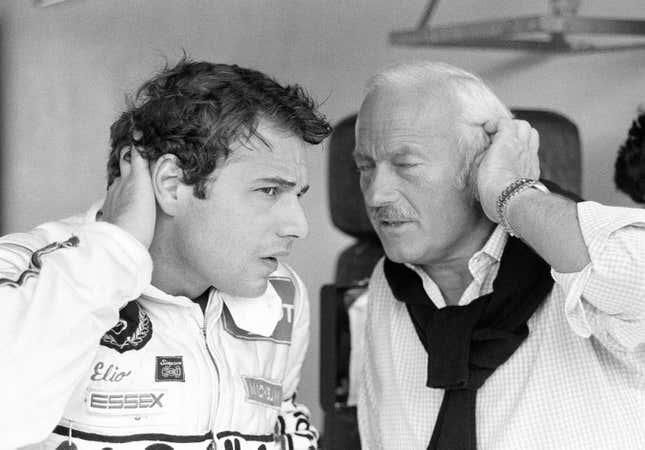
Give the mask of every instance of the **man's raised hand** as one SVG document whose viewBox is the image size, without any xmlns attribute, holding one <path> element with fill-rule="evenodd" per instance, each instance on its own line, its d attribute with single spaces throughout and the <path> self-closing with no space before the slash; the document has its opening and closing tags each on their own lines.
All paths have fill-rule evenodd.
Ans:
<svg viewBox="0 0 645 450">
<path fill-rule="evenodd" d="M 506 187 L 514 181 L 520 178 L 538 179 L 540 174 L 538 154 L 539 140 L 538 132 L 527 121 L 503 118 L 497 121 L 490 121 L 484 124 L 484 131 L 491 136 L 491 145 L 477 159 L 475 163 L 477 194 L 483 209 L 488 218 L 494 222 L 499 222 L 496 210 L 496 202 L 499 196 Z"/>
<path fill-rule="evenodd" d="M 111 223 L 130 233 L 147 248 L 150 246 L 154 232 L 156 216 L 156 202 L 150 173 L 148 160 L 143 158 L 137 149 L 124 147 L 121 151 L 119 162 L 120 176 L 115 178 L 108 190 L 102 210 L 102 214 L 99 220 Z"/>
</svg>

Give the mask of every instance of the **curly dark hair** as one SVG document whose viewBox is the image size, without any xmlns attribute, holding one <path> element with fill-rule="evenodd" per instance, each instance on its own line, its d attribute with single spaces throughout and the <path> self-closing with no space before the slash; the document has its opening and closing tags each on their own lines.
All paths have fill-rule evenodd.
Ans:
<svg viewBox="0 0 645 450">
<path fill-rule="evenodd" d="M 111 149 L 108 161 L 108 186 L 120 175 L 119 158 L 122 148 L 136 145 L 143 157 L 152 161 L 167 153 L 175 155 L 183 172 L 184 183 L 194 186 L 194 195 L 199 198 L 206 198 L 206 181 L 217 165 L 228 157 L 230 145 L 237 139 L 245 140 L 253 136 L 263 139 L 256 132 L 258 122 L 262 118 L 311 144 L 318 144 L 330 134 L 331 127 L 308 94 L 298 85 L 282 85 L 261 72 L 233 65 L 191 61 L 185 57 L 171 69 L 167 66 L 159 73 L 141 86 L 125 111 L 110 128 Z"/>
<path fill-rule="evenodd" d="M 629 195 L 634 202 L 641 203 L 645 203 L 645 112 L 643 112 L 633 121 L 626 142 L 620 147 L 615 164 L 615 172 L 614 179 L 616 187 L 621 191 Z"/>
</svg>

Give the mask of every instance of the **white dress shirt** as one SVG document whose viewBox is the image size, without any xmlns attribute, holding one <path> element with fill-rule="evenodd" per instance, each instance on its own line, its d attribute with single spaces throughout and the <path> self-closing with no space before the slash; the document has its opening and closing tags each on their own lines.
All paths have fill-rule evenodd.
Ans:
<svg viewBox="0 0 645 450">
<path fill-rule="evenodd" d="M 590 201 L 578 204 L 578 219 L 592 262 L 579 272 L 566 274 L 551 271 L 555 282 L 552 292 L 528 321 L 530 335 L 508 361 L 498 368 L 478 391 L 476 415 L 477 450 L 610 449 L 645 449 L 645 210 L 601 206 Z M 358 415 L 363 449 L 412 450 L 426 448 L 432 434 L 444 391 L 426 387 L 428 356 L 417 336 L 405 305 L 394 298 L 384 276 L 382 261 L 377 265 L 370 281 L 362 383 L 358 387 Z M 491 291 L 507 236 L 498 226 L 483 248 L 470 259 L 469 266 L 473 279 L 458 303 L 462 306 Z M 447 305 L 437 286 L 424 271 L 414 268 L 421 277 L 426 292 L 439 309 Z"/>
</svg>

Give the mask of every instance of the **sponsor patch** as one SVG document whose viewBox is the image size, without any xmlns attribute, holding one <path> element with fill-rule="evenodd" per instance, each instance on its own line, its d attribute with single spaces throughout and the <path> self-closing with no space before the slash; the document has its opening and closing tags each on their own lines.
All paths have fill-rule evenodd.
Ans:
<svg viewBox="0 0 645 450">
<path fill-rule="evenodd" d="M 259 404 L 273 408 L 279 409 L 281 407 L 282 399 L 282 388 L 281 384 L 273 383 L 264 379 L 244 376 L 242 376 L 246 392 L 246 400 L 249 402 Z"/>
<path fill-rule="evenodd" d="M 115 326 L 102 336 L 100 343 L 102 345 L 111 348 L 121 353 L 131 350 L 138 350 L 145 346 L 152 336 L 152 324 L 148 315 L 137 301 L 132 301 L 119 311 L 119 320 Z"/>
<path fill-rule="evenodd" d="M 172 381 L 185 382 L 185 374 L 183 364 L 183 356 L 157 356 L 156 359 L 155 381 L 159 382 Z"/>
<path fill-rule="evenodd" d="M 283 315 L 281 319 L 277 324 L 271 336 L 267 337 L 251 333 L 238 327 L 225 303 L 223 306 L 222 315 L 224 328 L 230 334 L 238 338 L 248 340 L 259 340 L 270 341 L 281 344 L 290 344 L 293 327 L 295 303 L 295 288 L 291 279 L 278 277 L 272 277 L 269 281 L 282 301 Z"/>
<path fill-rule="evenodd" d="M 88 390 L 85 401 L 87 409 L 92 413 L 96 414 L 120 416 L 130 414 L 152 414 L 165 412 L 165 398 L 167 391 L 163 390 L 147 390 L 138 392 L 128 391 L 108 391 Z"/>
</svg>

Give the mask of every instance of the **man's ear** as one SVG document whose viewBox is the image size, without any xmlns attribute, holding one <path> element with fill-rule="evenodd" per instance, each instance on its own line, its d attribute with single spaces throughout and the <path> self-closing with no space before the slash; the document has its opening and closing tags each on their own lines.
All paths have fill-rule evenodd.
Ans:
<svg viewBox="0 0 645 450">
<path fill-rule="evenodd" d="M 179 162 L 176 156 L 168 153 L 161 156 L 151 165 L 150 169 L 153 189 L 158 204 L 162 211 L 168 215 L 173 216 L 177 214 L 181 196 L 179 190 L 187 188 L 183 182 L 183 172 L 179 166 Z"/>
</svg>

